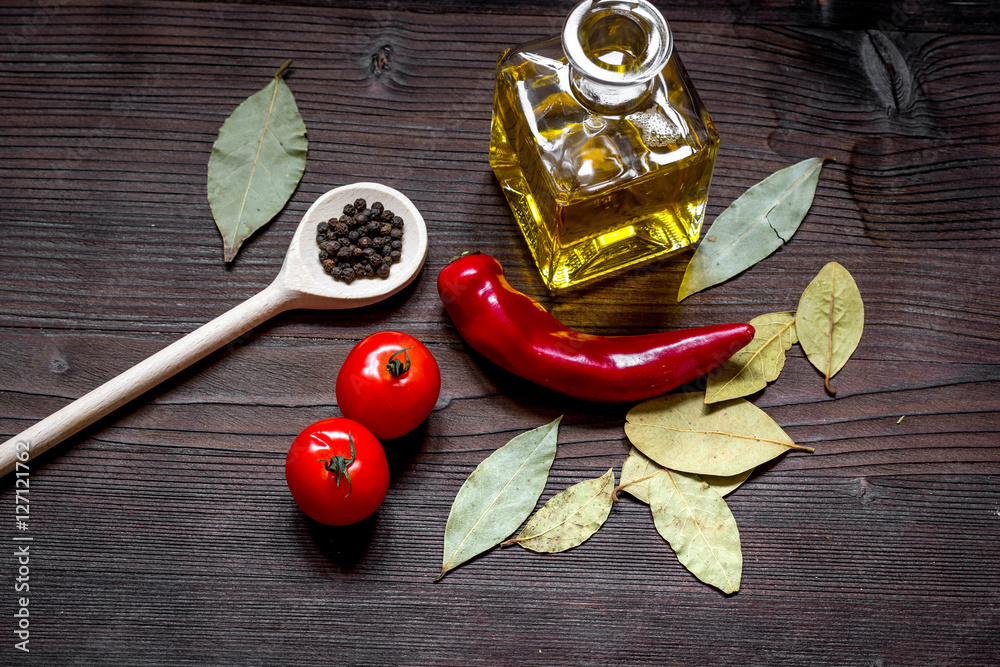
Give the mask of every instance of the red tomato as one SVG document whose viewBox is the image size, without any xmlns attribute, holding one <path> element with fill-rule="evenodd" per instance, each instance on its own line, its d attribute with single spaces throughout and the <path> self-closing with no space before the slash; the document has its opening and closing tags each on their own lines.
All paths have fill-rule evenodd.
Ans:
<svg viewBox="0 0 1000 667">
<path fill-rule="evenodd" d="M 344 416 L 362 423 L 380 439 L 389 439 L 399 437 L 411 431 L 427 418 L 439 397 L 441 380 L 439 368 L 431 352 L 414 337 L 401 332 L 385 331 L 370 336 L 361 341 L 351 350 L 339 372 L 336 383 L 336 394 L 339 406 Z"/>
<path fill-rule="evenodd" d="M 340 526 L 355 523 L 370 516 L 384 500 L 388 489 L 389 473 L 384 451 L 378 440 L 361 424 L 345 418 L 332 418 L 319 421 L 306 428 L 294 439 L 286 459 L 286 481 L 294 499 L 305 514 L 323 524 Z"/>
</svg>

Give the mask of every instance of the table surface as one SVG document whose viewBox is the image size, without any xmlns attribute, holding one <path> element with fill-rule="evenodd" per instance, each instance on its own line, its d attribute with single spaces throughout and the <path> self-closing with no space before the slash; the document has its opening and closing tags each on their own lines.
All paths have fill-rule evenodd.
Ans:
<svg viewBox="0 0 1000 667">
<path fill-rule="evenodd" d="M 683 0 L 659 3 L 675 31 L 676 45 L 718 128 L 721 142 L 707 221 L 761 177 L 804 157 L 829 156 L 812 209 L 793 240 L 743 275 L 677 304 L 674 299 L 689 253 L 558 295 L 545 291 L 487 162 L 495 58 L 505 47 L 557 32 L 572 3 L 438 1 L 229 3 L 12 0 L 0 7 L 0 148 L 0 432 L 11 436 L 257 292 L 275 276 L 294 229 L 312 200 L 332 187 L 361 180 L 379 181 L 407 193 L 427 219 L 431 247 L 426 267 L 411 288 L 377 306 L 351 312 L 295 311 L 279 316 L 35 460 L 30 466 L 30 654 L 14 650 L 15 557 L 0 558 L 3 664 L 282 664 L 832 664 L 836 665 L 983 664 L 1000 660 L 1000 341 L 1000 189 L 1000 5 L 991 1 Z M 647 507 L 625 495 L 599 533 L 578 549 L 550 556 L 516 549 L 488 552 L 435 584 L 450 501 L 476 464 L 514 435 L 565 414 L 558 452 L 542 502 L 570 484 L 620 467 L 629 447 L 622 428 L 627 405 L 586 405 L 528 385 L 469 352 L 436 297 L 435 277 L 450 257 L 473 248 L 497 255 L 514 283 L 568 325 L 595 334 L 630 334 L 740 320 L 795 307 L 800 292 L 825 262 L 837 260 L 852 272 L 866 301 L 866 327 L 858 351 L 835 379 L 836 399 L 796 345 L 779 380 L 752 399 L 813 454 L 791 453 L 760 469 L 728 501 L 740 527 L 744 557 L 742 591 L 729 597 L 693 579 L 653 528 Z M 442 397 L 424 428 L 388 446 L 392 482 L 376 518 L 351 529 L 325 529 L 302 516 L 284 486 L 283 459 L 293 436 L 314 420 L 338 415 L 333 378 L 354 342 L 382 329 L 403 329 L 426 342 L 443 368 Z M 220 123 L 289 57 L 295 62 L 286 75 L 309 131 L 306 173 L 286 208 L 227 268 L 206 198 L 206 163 Z M 13 550 L 15 487 L 11 477 L 0 482 L 3 552 Z"/>
</svg>

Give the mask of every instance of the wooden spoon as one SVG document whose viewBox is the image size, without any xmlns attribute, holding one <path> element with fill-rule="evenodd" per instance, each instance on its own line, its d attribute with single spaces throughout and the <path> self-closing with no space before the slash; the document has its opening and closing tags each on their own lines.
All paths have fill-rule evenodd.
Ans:
<svg viewBox="0 0 1000 667">
<path fill-rule="evenodd" d="M 420 213 L 406 196 L 391 188 L 375 183 L 359 183 L 334 189 L 319 197 L 305 214 L 294 235 L 278 275 L 272 284 L 257 294 L 0 445 L 0 477 L 15 469 L 17 462 L 25 462 L 161 383 L 168 378 L 277 314 L 295 308 L 324 309 L 344 309 L 366 306 L 380 301 L 401 290 L 416 277 L 426 258 L 428 241 L 425 223 Z M 358 198 L 382 202 L 386 209 L 394 211 L 405 220 L 401 261 L 392 267 L 389 277 L 357 280 L 350 284 L 334 280 L 320 265 L 315 238 L 318 222 L 340 217 L 344 204 L 353 202 Z"/>
</svg>

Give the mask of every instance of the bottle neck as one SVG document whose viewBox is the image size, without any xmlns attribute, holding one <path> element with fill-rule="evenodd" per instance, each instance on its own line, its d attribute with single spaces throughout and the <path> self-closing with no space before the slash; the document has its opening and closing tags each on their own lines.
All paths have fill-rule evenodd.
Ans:
<svg viewBox="0 0 1000 667">
<path fill-rule="evenodd" d="M 565 22 L 562 34 L 562 45 L 570 66 L 570 84 L 582 104 L 598 112 L 616 114 L 624 113 L 640 105 L 650 93 L 654 79 L 668 62 L 672 51 L 672 38 L 668 25 L 656 8 L 646 0 L 584 0 L 573 9 Z"/>
</svg>

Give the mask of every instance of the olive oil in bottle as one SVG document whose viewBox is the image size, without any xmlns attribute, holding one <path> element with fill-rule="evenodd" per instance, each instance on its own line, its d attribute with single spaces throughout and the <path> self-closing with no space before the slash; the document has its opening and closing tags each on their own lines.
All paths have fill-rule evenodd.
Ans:
<svg viewBox="0 0 1000 667">
<path fill-rule="evenodd" d="M 559 290 L 694 244 L 700 233 L 718 145 L 718 134 L 672 46 L 670 30 L 660 13 L 646 0 L 584 0 L 568 16 L 561 37 L 532 41 L 503 53 L 498 62 L 489 160 L 548 288 Z"/>
</svg>

